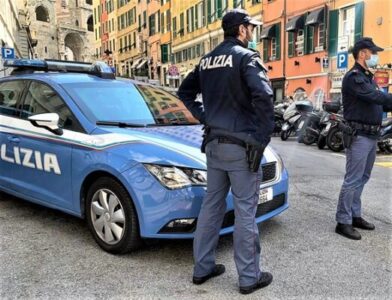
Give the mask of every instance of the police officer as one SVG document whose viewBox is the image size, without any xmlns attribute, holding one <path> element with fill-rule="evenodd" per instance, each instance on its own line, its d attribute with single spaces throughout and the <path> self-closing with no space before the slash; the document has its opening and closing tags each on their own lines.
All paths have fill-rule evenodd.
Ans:
<svg viewBox="0 0 392 300">
<path fill-rule="evenodd" d="M 252 38 L 254 28 L 262 23 L 252 19 L 246 11 L 241 9 L 235 9 L 226 13 L 222 20 L 222 26 L 224 33 L 224 41 L 202 58 L 199 64 L 183 81 L 178 92 L 178 96 L 197 119 L 210 128 L 206 149 L 208 182 L 206 195 L 203 201 L 197 223 L 194 241 L 194 258 L 195 262 L 193 278 L 193 284 L 200 284 L 213 277 L 221 275 L 225 270 L 224 265 L 215 263 L 215 251 L 218 243 L 219 233 L 226 210 L 226 197 L 231 187 L 235 212 L 234 239 L 234 256 L 239 278 L 240 292 L 246 294 L 270 284 L 272 280 L 272 274 L 260 271 L 260 240 L 255 218 L 261 180 L 261 171 L 254 172 L 250 171 L 247 160 L 246 145 L 258 145 L 263 149 L 269 142 L 274 127 L 273 106 L 273 94 L 265 69 L 257 52 L 247 48 Z M 202 96 L 203 103 L 194 100 L 200 92 Z"/>
<path fill-rule="evenodd" d="M 355 65 L 345 74 L 342 85 L 342 94 L 344 113 L 344 117 L 353 133 L 353 137 L 351 145 L 346 145 L 346 173 L 339 197 L 336 215 L 337 226 L 335 232 L 350 239 L 360 240 L 362 235 L 353 227 L 368 230 L 374 230 L 375 226 L 364 219 L 361 215 L 361 196 L 364 186 L 369 179 L 372 170 L 376 155 L 376 149 L 377 139 L 382 121 L 383 110 L 388 111 L 392 109 L 392 94 L 388 94 L 380 91 L 373 79 L 373 75 L 368 68 L 374 68 L 378 62 L 378 57 L 377 52 L 384 50 L 375 45 L 371 38 L 365 37 L 357 41 L 354 46 L 352 51 L 355 61 Z"/>
</svg>

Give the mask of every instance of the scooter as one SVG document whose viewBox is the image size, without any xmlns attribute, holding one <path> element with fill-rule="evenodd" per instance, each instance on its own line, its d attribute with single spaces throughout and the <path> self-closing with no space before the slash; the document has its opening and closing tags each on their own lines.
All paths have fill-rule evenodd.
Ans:
<svg viewBox="0 0 392 300">
<path fill-rule="evenodd" d="M 284 121 L 281 132 L 280 136 L 283 141 L 287 140 L 291 135 L 295 135 L 299 132 L 301 132 L 301 130 L 309 113 L 313 110 L 313 104 L 308 100 L 302 100 L 293 103 L 288 107 L 284 113 L 283 117 Z"/>
<path fill-rule="evenodd" d="M 325 111 L 313 111 L 309 116 L 305 122 L 305 129 L 304 134 L 302 140 L 305 145 L 310 145 L 318 141 L 321 133 L 326 126 L 327 125 L 325 121 L 325 120 L 329 121 L 329 115 L 331 114 Z"/>
<path fill-rule="evenodd" d="M 381 130 L 380 132 L 380 136 L 378 140 L 378 146 L 381 151 L 384 152 L 392 153 L 392 118 L 388 118 L 382 122 Z"/>
<path fill-rule="evenodd" d="M 328 132 L 326 138 L 326 143 L 329 149 L 335 152 L 340 152 L 344 149 L 343 142 L 343 134 L 339 126 L 340 123 L 344 121 L 343 116 L 344 115 L 336 114 L 331 114 L 330 116 L 331 124 L 329 127 Z"/>
<path fill-rule="evenodd" d="M 274 106 L 274 120 L 275 124 L 274 131 L 273 133 L 278 134 L 281 132 L 283 124 L 284 124 L 284 119 L 283 117 L 284 113 L 288 106 L 288 104 L 284 103 L 280 103 Z"/>
</svg>

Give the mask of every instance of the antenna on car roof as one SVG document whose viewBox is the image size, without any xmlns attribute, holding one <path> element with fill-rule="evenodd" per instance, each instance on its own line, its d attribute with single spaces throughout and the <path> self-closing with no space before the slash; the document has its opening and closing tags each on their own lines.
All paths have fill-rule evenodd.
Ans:
<svg viewBox="0 0 392 300">
<path fill-rule="evenodd" d="M 13 67 L 14 69 L 10 75 L 29 73 L 34 73 L 35 71 L 50 72 L 60 72 L 81 73 L 93 75 L 106 79 L 115 79 L 115 75 L 110 67 L 106 63 L 101 61 L 97 61 L 93 63 L 79 62 L 56 60 L 41 60 L 19 59 L 7 59 L 3 62 L 5 67 Z"/>
</svg>

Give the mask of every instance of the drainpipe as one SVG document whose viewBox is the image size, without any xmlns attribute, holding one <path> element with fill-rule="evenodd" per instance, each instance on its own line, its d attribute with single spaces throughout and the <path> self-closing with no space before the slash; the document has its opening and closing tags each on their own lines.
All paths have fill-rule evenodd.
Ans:
<svg viewBox="0 0 392 300">
<path fill-rule="evenodd" d="M 283 72 L 284 84 L 283 89 L 284 93 L 283 97 L 285 96 L 286 84 L 286 30 L 285 32 L 286 24 L 286 1 L 288 0 L 284 0 L 283 17 L 283 32 L 282 37 L 283 35 L 283 49 L 282 53 L 283 59 Z"/>
</svg>

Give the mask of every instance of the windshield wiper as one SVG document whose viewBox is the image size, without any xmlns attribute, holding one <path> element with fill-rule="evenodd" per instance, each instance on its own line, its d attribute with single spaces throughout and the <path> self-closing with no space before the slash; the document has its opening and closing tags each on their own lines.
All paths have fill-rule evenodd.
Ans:
<svg viewBox="0 0 392 300">
<path fill-rule="evenodd" d="M 182 122 L 175 119 L 169 119 L 157 118 L 156 121 L 168 121 L 168 123 L 158 123 L 153 125 L 156 126 L 179 126 L 196 125 L 200 125 L 200 123 L 190 122 Z"/>
<path fill-rule="evenodd" d="M 96 125 L 111 126 L 116 126 L 121 128 L 130 127 L 145 127 L 152 126 L 148 124 L 144 124 L 130 123 L 126 122 L 110 121 L 98 121 L 97 120 Z"/>
</svg>

